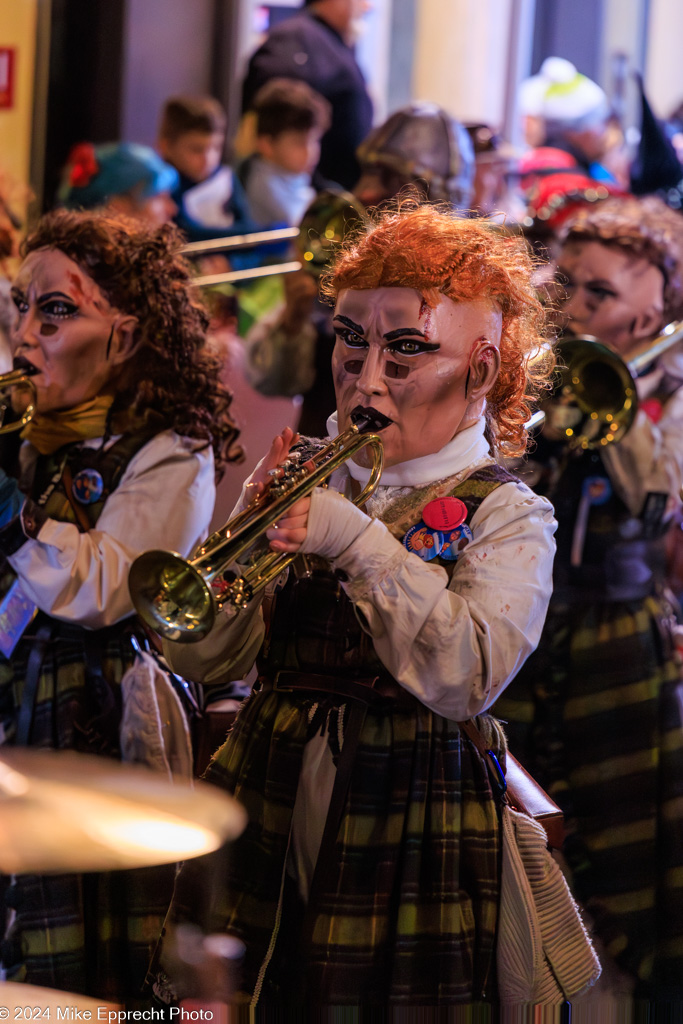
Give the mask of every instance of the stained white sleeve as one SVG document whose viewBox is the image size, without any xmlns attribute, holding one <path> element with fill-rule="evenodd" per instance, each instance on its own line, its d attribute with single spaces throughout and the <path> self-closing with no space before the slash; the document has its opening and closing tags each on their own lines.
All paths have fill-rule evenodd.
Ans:
<svg viewBox="0 0 683 1024">
<path fill-rule="evenodd" d="M 680 495 L 683 477 L 683 388 L 679 388 L 669 399 L 664 406 L 661 418 L 655 425 L 642 410 L 637 413 L 634 423 L 622 440 L 615 444 L 607 446 L 601 453 L 613 485 L 634 515 L 641 513 L 647 492 L 667 493 L 670 497 L 668 515 L 672 515 L 680 503 Z"/>
<path fill-rule="evenodd" d="M 41 610 L 63 620 L 95 629 L 112 624 L 131 614 L 133 609 L 128 587 L 128 574 L 132 561 L 143 551 L 154 548 L 171 549 L 187 556 L 206 535 L 215 499 L 213 454 L 210 447 L 197 452 L 197 443 L 167 431 L 156 436 L 137 453 L 127 467 L 118 486 L 107 500 L 94 529 L 82 534 L 76 525 L 47 519 L 36 539 L 29 539 L 8 559 L 21 581 L 22 589 Z"/>
<path fill-rule="evenodd" d="M 428 707 L 448 719 L 463 720 L 490 707 L 539 642 L 552 589 L 555 521 L 551 504 L 519 483 L 502 484 L 482 502 L 471 522 L 473 539 L 458 560 L 449 585 L 446 570 L 425 562 L 395 539 L 381 522 L 375 520 L 333 564 L 349 577 L 343 588 L 359 610 L 381 661 L 394 678 Z"/>
</svg>

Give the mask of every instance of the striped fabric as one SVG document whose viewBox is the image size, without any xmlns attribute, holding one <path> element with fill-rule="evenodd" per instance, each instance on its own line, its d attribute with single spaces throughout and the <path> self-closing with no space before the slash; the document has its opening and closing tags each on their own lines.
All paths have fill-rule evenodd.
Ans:
<svg viewBox="0 0 683 1024">
<path fill-rule="evenodd" d="M 175 865 L 131 871 L 82 875 L 35 876 L 24 875 L 2 880 L 4 912 L 14 911 L 11 929 L 0 946 L 0 954 L 8 979 L 133 1003 L 139 1000 L 146 970 L 172 893 Z M 119 710 L 113 698 L 109 715 L 101 716 L 102 706 L 86 673 L 84 644 L 72 635 L 53 640 L 41 672 L 31 746 L 72 750 L 117 756 Z M 0 656 L 0 715 L 6 744 L 13 741 L 28 656 L 32 645 L 31 634 L 21 640 L 10 663 Z M 102 672 L 115 693 L 118 682 L 134 653 L 121 629 L 102 630 Z"/>
<path fill-rule="evenodd" d="M 490 982 L 499 884 L 499 833 L 498 814 L 483 761 L 467 741 L 462 741 L 456 724 L 435 715 L 416 701 L 414 710 L 367 712 L 334 854 L 316 901 L 312 943 L 295 988 L 305 1001 L 323 1004 L 397 1004 L 444 1005 L 480 999 Z M 279 926 L 281 946 L 290 951 L 297 940 L 288 915 L 280 915 L 284 872 L 292 811 L 313 702 L 274 693 L 252 695 L 239 714 L 234 730 L 209 767 L 206 778 L 232 792 L 245 807 L 250 821 L 246 831 L 229 849 L 223 865 L 209 869 L 200 861 L 188 862 L 181 872 L 170 920 L 196 919 L 202 888 L 215 883 L 205 903 L 212 913 L 203 925 L 237 935 L 245 942 L 244 989 L 266 1001 L 281 998 L 278 986 L 268 982 L 278 963 L 267 966 Z M 339 705 L 330 699 L 324 703 L 324 718 Z M 220 884 L 215 886 L 216 870 L 221 872 Z"/>
<path fill-rule="evenodd" d="M 594 920 L 595 930 L 619 965 L 638 979 L 642 996 L 683 998 L 683 737 L 680 706 L 676 696 L 680 668 L 667 642 L 662 624 L 669 610 L 653 598 L 625 603 L 552 608 L 541 645 L 495 706 L 496 715 L 505 721 L 511 748 L 565 810 L 568 833 L 565 852 L 574 874 L 573 891 Z"/>
<path fill-rule="evenodd" d="M 279 1005 L 294 1000 L 318 1005 L 439 1006 L 474 1003 L 495 993 L 493 957 L 499 890 L 500 850 L 499 817 L 484 761 L 456 725 L 414 702 L 367 711 L 332 857 L 313 897 L 308 919 L 292 893 L 285 869 L 293 811 L 305 742 L 325 727 L 333 753 L 349 712 L 340 698 L 321 695 L 318 701 L 271 691 L 253 694 L 243 706 L 228 739 L 209 766 L 206 777 L 235 795 L 248 811 L 248 829 L 223 855 L 187 863 L 179 876 L 169 922 L 194 921 L 206 929 L 231 932 L 246 942 L 242 989 L 256 1003 Z M 352 680 L 384 671 L 368 636 L 361 629 L 352 605 L 332 573 L 316 571 L 310 579 L 290 580 L 279 596 L 259 669 L 271 679 L 280 667 L 339 676 Z M 382 515 L 395 535 L 419 520 L 424 504 L 437 494 L 454 493 L 466 503 L 471 516 L 485 496 L 511 476 L 498 467 L 486 467 L 456 486 L 415 489 Z M 487 715 L 479 720 L 498 752 L 503 741 Z M 299 934 L 305 927 L 313 939 L 303 949 Z"/>
<path fill-rule="evenodd" d="M 175 865 L 102 874 L 0 877 L 0 916 L 4 919 L 0 958 L 7 979 L 136 1004 L 140 999 L 146 971 L 172 893 Z M 0 654 L 0 744 L 14 744 L 29 658 L 39 628 L 51 624 L 52 632 L 42 664 L 29 743 L 31 747 L 71 750 L 119 758 L 120 680 L 135 657 L 129 639 L 132 629 L 130 621 L 97 631 L 66 625 L 40 612 L 19 642 L 9 661 Z M 37 498 L 67 458 L 73 474 L 85 466 L 96 466 L 105 483 L 105 496 L 114 490 L 130 459 L 149 439 L 152 433 L 148 429 L 125 436 L 110 449 L 83 449 L 77 444 L 39 459 L 30 495 Z M 76 521 L 61 480 L 50 494 L 43 511 L 59 521 Z M 105 501 L 82 507 L 94 525 Z M 11 574 L 5 566 L 1 572 L 0 592 L 9 585 Z"/>
</svg>

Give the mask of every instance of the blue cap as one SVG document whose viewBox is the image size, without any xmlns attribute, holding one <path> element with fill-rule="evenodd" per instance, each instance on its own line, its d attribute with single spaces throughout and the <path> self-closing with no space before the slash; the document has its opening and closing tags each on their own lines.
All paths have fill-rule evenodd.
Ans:
<svg viewBox="0 0 683 1024">
<path fill-rule="evenodd" d="M 68 208 L 92 209 L 106 203 L 110 198 L 135 192 L 140 199 L 151 198 L 163 192 L 172 192 L 179 183 L 178 171 L 168 164 L 150 147 L 134 143 L 110 143 L 100 145 L 80 144 L 73 149 L 66 168 L 66 180 L 60 191 L 60 201 Z"/>
</svg>

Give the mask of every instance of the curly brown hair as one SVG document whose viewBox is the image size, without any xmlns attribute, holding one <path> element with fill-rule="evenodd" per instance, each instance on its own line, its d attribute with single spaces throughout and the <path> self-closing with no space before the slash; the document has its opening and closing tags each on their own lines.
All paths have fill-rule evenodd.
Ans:
<svg viewBox="0 0 683 1024">
<path fill-rule="evenodd" d="M 566 226 L 561 236 L 561 244 L 594 241 L 647 261 L 660 269 L 664 279 L 664 323 L 683 317 L 683 217 L 654 195 L 641 198 L 629 197 L 608 199 L 593 207 L 582 210 Z"/>
<path fill-rule="evenodd" d="M 75 262 L 92 278 L 114 307 L 137 318 L 136 336 L 137 346 L 117 382 L 117 390 L 109 421 L 130 413 L 133 418 L 155 414 L 161 429 L 172 429 L 184 436 L 204 441 L 212 446 L 218 474 L 226 462 L 240 459 L 242 450 L 236 444 L 239 431 L 229 413 L 232 396 L 220 381 L 221 361 L 206 349 L 206 332 L 210 318 L 191 280 L 189 263 L 178 253 L 184 239 L 174 227 L 150 228 L 138 222 L 89 211 L 82 212 L 59 210 L 46 214 L 22 245 L 22 257 L 41 248 L 58 249 Z"/>
<path fill-rule="evenodd" d="M 506 457 L 524 453 L 528 439 L 525 425 L 530 415 L 530 404 L 549 386 L 555 363 L 550 346 L 545 344 L 545 313 L 532 284 L 534 264 L 524 240 L 501 232 L 497 225 L 482 219 L 459 219 L 432 206 L 414 206 L 412 201 L 407 209 L 403 202 L 397 211 L 384 213 L 366 235 L 349 239 L 322 281 L 322 294 L 333 303 L 342 289 L 371 289 L 381 287 L 405 287 L 417 290 L 429 306 L 434 307 L 443 295 L 456 302 L 490 299 L 502 312 L 501 365 L 499 376 L 487 397 L 487 436 L 493 447 Z"/>
</svg>

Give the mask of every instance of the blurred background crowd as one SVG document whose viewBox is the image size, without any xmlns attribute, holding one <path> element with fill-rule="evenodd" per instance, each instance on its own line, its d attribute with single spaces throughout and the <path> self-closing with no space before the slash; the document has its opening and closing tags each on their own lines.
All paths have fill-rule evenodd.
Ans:
<svg viewBox="0 0 683 1024">
<path fill-rule="evenodd" d="M 674 210 L 680 210 L 683 149 L 683 89 L 673 48 L 683 17 L 676 0 L 599 1 L 472 0 L 271 0 L 231 0 L 111 0 L 106 4 L 75 0 L 22 0 L 4 11 L 0 52 L 0 185 L 3 270 L 2 327 L 9 317 L 8 287 L 22 235 L 39 214 L 54 207 L 107 208 L 156 223 L 173 219 L 196 247 L 213 239 L 305 224 L 301 239 L 198 253 L 195 267 L 214 311 L 214 339 L 226 358 L 249 463 L 253 463 L 274 431 L 288 423 L 315 432 L 332 406 L 326 377 L 325 316 L 315 300 L 325 238 L 337 238 L 367 211 L 413 185 L 432 202 L 446 203 L 460 216 L 495 215 L 505 230 L 523 233 L 540 256 L 552 255 L 553 239 L 576 210 L 614 196 L 655 194 Z M 228 473 L 215 521 L 231 504 L 246 465 Z"/>
</svg>

